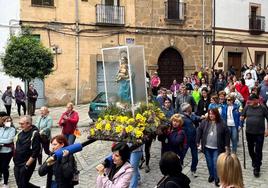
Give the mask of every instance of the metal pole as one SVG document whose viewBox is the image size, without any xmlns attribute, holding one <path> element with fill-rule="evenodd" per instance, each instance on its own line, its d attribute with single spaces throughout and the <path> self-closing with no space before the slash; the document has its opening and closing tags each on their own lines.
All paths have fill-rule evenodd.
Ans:
<svg viewBox="0 0 268 188">
<path fill-rule="evenodd" d="M 246 158 L 245 151 L 244 136 L 244 128 L 243 130 L 244 125 L 244 121 L 242 121 L 241 124 L 242 140 L 242 144 L 243 152 L 243 164 L 245 170 L 246 168 Z"/>
<path fill-rule="evenodd" d="M 79 44 L 79 10 L 78 5 L 79 7 L 78 0 L 76 0 L 75 3 L 75 17 L 76 15 L 75 22 L 76 26 L 75 33 L 76 33 L 75 40 L 75 46 L 76 50 L 75 55 L 75 67 L 76 77 L 75 81 L 76 79 L 75 90 L 76 90 L 75 93 L 75 104 L 76 106 L 79 102 L 79 74 L 80 76 L 79 67 L 79 63 L 80 65 L 79 58 L 79 51 L 80 53 Z"/>
</svg>

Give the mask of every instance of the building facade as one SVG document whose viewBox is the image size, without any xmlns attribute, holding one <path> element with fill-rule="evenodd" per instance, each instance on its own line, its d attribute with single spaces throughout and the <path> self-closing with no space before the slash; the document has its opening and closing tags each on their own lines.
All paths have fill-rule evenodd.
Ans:
<svg viewBox="0 0 268 188">
<path fill-rule="evenodd" d="M 260 64 L 264 67 L 268 66 L 266 56 L 268 52 L 268 27 L 267 23 L 268 11 L 268 1 L 264 0 L 239 0 L 235 1 L 231 0 L 216 0 L 215 19 L 215 46 L 214 61 L 216 69 L 222 69 L 227 71 L 230 66 L 233 66 L 238 74 L 240 75 L 241 67 L 244 63 L 248 64 L 253 64 L 257 65 Z"/>
<path fill-rule="evenodd" d="M 101 59 L 101 48 L 126 45 L 144 45 L 146 67 L 149 73 L 158 72 L 162 82 L 161 86 L 170 87 L 174 78 L 181 82 L 184 75 L 188 75 L 192 72 L 198 70 L 203 66 L 209 65 L 211 61 L 211 45 L 210 43 L 211 33 L 212 4 L 211 0 L 204 1 L 188 0 L 168 0 L 166 1 L 154 0 L 67 0 L 63 1 L 59 0 L 20 0 L 20 22 L 21 26 L 30 25 L 33 29 L 33 33 L 39 36 L 41 41 L 45 46 L 50 47 L 54 54 L 54 72 L 45 79 L 45 95 L 49 105 L 56 105 L 65 104 L 69 101 L 74 101 L 78 103 L 82 103 L 87 102 L 95 96 L 98 92 L 103 91 L 103 73 Z"/>
</svg>

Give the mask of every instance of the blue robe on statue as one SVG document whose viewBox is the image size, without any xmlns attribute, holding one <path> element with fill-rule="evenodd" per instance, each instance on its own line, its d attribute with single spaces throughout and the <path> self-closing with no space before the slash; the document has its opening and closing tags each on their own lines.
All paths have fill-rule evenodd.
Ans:
<svg viewBox="0 0 268 188">
<path fill-rule="evenodd" d="M 118 80 L 119 85 L 119 89 L 118 94 L 121 101 L 122 102 L 126 102 L 130 103 L 130 80 L 128 79 L 123 79 L 119 81 Z"/>
</svg>

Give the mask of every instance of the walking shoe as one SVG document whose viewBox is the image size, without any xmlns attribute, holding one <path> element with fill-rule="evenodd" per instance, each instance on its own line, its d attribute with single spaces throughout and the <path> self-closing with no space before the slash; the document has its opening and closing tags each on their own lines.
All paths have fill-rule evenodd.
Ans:
<svg viewBox="0 0 268 188">
<path fill-rule="evenodd" d="M 197 171 L 192 171 L 191 174 L 194 178 L 198 177 L 198 176 L 196 172 Z"/>
<path fill-rule="evenodd" d="M 209 175 L 208 182 L 210 183 L 214 181 L 214 177 L 210 176 Z"/>
<path fill-rule="evenodd" d="M 215 181 L 215 186 L 219 187 L 220 186 L 219 182 L 220 184 L 219 178 L 216 178 Z"/>
<path fill-rule="evenodd" d="M 145 173 L 146 173 L 150 172 L 150 168 L 147 164 L 145 168 Z"/>
<path fill-rule="evenodd" d="M 1 187 L 4 188 L 8 188 L 10 187 L 6 184 L 5 184 Z"/>
<path fill-rule="evenodd" d="M 256 178 L 259 177 L 260 177 L 260 171 L 256 168 L 254 168 L 253 173 Z"/>
</svg>

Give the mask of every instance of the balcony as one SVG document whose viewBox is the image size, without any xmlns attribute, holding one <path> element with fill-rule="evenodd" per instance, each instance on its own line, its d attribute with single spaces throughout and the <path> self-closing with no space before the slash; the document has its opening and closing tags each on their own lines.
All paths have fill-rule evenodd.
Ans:
<svg viewBox="0 0 268 188">
<path fill-rule="evenodd" d="M 184 22 L 185 21 L 185 17 L 186 3 L 180 2 L 178 1 L 180 0 L 167 0 L 165 3 L 165 21 L 171 23 L 179 24 Z"/>
<path fill-rule="evenodd" d="M 96 24 L 101 25 L 108 25 L 121 26 L 125 24 L 125 10 L 123 6 L 114 6 L 101 4 L 97 4 L 96 7 Z"/>
<path fill-rule="evenodd" d="M 249 32 L 252 34 L 257 35 L 262 33 L 265 32 L 265 17 L 263 16 L 249 15 Z"/>
</svg>

